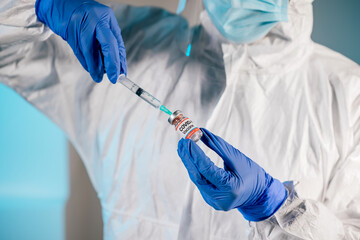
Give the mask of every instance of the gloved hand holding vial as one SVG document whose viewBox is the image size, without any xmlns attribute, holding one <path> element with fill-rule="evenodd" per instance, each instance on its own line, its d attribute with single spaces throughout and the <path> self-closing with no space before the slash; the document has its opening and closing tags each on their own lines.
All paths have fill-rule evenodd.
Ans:
<svg viewBox="0 0 360 240">
<path fill-rule="evenodd" d="M 178 142 L 178 153 L 188 171 L 190 178 L 199 189 L 205 201 L 217 210 L 230 210 L 236 208 L 243 214 L 244 218 L 250 221 L 261 221 L 273 215 L 281 206 L 287 198 L 287 193 L 283 184 L 278 180 L 274 178 L 267 173 L 256 163 L 221 138 L 213 134 L 209 131 L 205 129 L 201 130 L 187 117 L 179 110 L 172 113 L 156 98 L 140 87 L 122 74 L 118 77 L 118 82 L 122 84 L 152 106 L 170 115 L 168 122 L 182 135 L 182 139 Z M 201 138 L 205 145 L 216 152 L 224 161 L 224 168 L 217 167 L 205 154 L 202 150 L 195 142 L 199 141 Z"/>
</svg>

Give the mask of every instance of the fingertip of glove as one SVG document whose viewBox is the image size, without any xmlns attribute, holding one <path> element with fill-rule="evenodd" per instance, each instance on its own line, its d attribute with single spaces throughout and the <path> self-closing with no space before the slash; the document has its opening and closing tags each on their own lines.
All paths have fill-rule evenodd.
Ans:
<svg viewBox="0 0 360 240">
<path fill-rule="evenodd" d="M 206 140 L 207 139 L 209 134 L 208 133 L 209 131 L 208 130 L 204 128 L 200 128 L 200 129 L 202 132 L 203 133 L 200 139 L 202 141 Z"/>
<path fill-rule="evenodd" d="M 190 150 L 190 149 L 193 143 L 194 144 L 195 144 L 192 140 L 188 139 L 183 139 L 183 143 L 186 148 Z"/>
<path fill-rule="evenodd" d="M 189 139 L 188 146 L 188 151 L 190 155 L 194 160 L 203 158 L 204 157 L 204 153 L 198 145 L 194 141 L 190 140 Z"/>
<path fill-rule="evenodd" d="M 126 60 L 124 61 L 125 60 L 121 60 L 120 74 L 125 74 L 126 77 L 127 75 L 127 67 Z"/>
<path fill-rule="evenodd" d="M 178 150 L 180 150 L 184 149 L 185 146 L 186 148 L 186 140 L 182 138 L 181 138 L 178 143 Z"/>
<path fill-rule="evenodd" d="M 96 76 L 92 75 L 92 78 L 94 82 L 98 83 L 102 82 L 103 78 L 102 76 Z"/>
<path fill-rule="evenodd" d="M 208 130 L 204 128 L 201 128 L 201 129 L 203 133 L 202 138 L 201 136 L 201 141 L 208 146 L 209 146 L 210 142 L 214 142 L 214 139 L 217 139 L 217 136 L 212 133 Z"/>
<path fill-rule="evenodd" d="M 179 156 L 182 152 L 184 141 L 182 140 L 185 140 L 181 138 L 178 142 L 178 146 L 177 151 L 179 154 Z"/>
<path fill-rule="evenodd" d="M 117 80 L 113 78 L 108 80 L 113 84 L 116 84 Z"/>
<path fill-rule="evenodd" d="M 123 74 L 126 76 L 127 76 L 127 69 L 125 68 L 121 68 L 120 75 Z"/>
<path fill-rule="evenodd" d="M 210 130 L 209 132 L 208 130 L 204 128 L 200 128 L 203 133 L 203 136 L 201 137 L 208 138 L 211 133 L 210 134 Z"/>
<path fill-rule="evenodd" d="M 180 153 L 183 157 L 185 151 L 189 152 L 190 150 L 190 145 L 192 141 L 189 139 L 183 139 L 183 138 L 179 140 L 178 145 L 178 149 L 179 155 Z"/>
<path fill-rule="evenodd" d="M 107 74 L 108 76 L 109 81 L 113 84 L 115 84 L 117 81 L 118 78 L 120 74 L 121 73 L 117 74 L 119 73 L 114 73 L 112 74 L 108 72 Z"/>
</svg>

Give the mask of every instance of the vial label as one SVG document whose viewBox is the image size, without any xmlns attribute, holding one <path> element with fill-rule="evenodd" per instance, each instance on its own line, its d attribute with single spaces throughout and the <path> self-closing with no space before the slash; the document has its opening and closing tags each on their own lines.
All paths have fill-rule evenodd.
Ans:
<svg viewBox="0 0 360 240">
<path fill-rule="evenodd" d="M 193 123 L 189 118 L 184 118 L 176 127 L 176 131 L 178 131 L 181 133 L 182 137 L 186 139 L 190 139 L 192 135 L 198 131 L 200 131 L 200 129 L 196 127 Z"/>
</svg>

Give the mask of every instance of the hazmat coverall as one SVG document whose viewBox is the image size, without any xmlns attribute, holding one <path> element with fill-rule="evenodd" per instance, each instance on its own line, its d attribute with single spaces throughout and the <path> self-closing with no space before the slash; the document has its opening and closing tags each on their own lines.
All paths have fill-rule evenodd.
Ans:
<svg viewBox="0 0 360 240">
<path fill-rule="evenodd" d="M 285 203 L 271 218 L 257 223 L 247 222 L 237 210 L 225 212 L 215 210 L 206 204 L 190 179 L 176 152 L 178 138 L 172 126 L 167 123 L 166 115 L 148 106 L 121 85 L 113 85 L 106 80 L 99 84 L 94 83 L 80 64 L 67 44 L 36 19 L 33 0 L 2 0 L 0 7 L 0 82 L 13 89 L 56 123 L 66 134 L 81 156 L 102 205 L 105 239 L 347 239 L 360 239 L 360 69 L 358 65 L 339 54 L 311 41 L 312 19 L 312 6 L 310 0 L 292 0 L 289 4 L 289 22 L 277 24 L 265 38 L 251 44 L 237 45 L 222 42 L 212 31 L 213 27 L 205 12 L 201 15 L 202 25 L 195 28 L 191 55 L 186 57 L 182 47 L 189 31 L 185 20 L 164 10 L 147 7 L 142 8 L 114 5 L 113 9 L 120 25 L 127 51 L 129 77 L 160 99 L 172 110 L 179 108 L 201 126 L 205 127 L 222 137 L 255 161 L 274 177 L 285 182 L 289 194 Z M 205 152 L 212 160 L 217 158 L 209 149 Z"/>
</svg>

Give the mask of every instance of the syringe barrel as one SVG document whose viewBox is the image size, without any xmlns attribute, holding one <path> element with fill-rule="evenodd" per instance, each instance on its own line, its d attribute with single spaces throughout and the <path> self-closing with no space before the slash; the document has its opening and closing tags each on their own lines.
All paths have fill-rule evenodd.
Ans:
<svg viewBox="0 0 360 240">
<path fill-rule="evenodd" d="M 126 87 L 141 98 L 142 99 L 151 105 L 156 108 L 158 108 L 161 106 L 161 102 L 156 98 L 140 87 L 129 79 L 123 74 L 121 74 L 118 79 L 118 82 L 125 86 Z"/>
<path fill-rule="evenodd" d="M 118 78 L 118 80 L 117 81 L 126 87 L 133 92 L 136 93 L 136 92 L 140 87 L 129 79 L 123 74 L 121 74 Z"/>
</svg>

